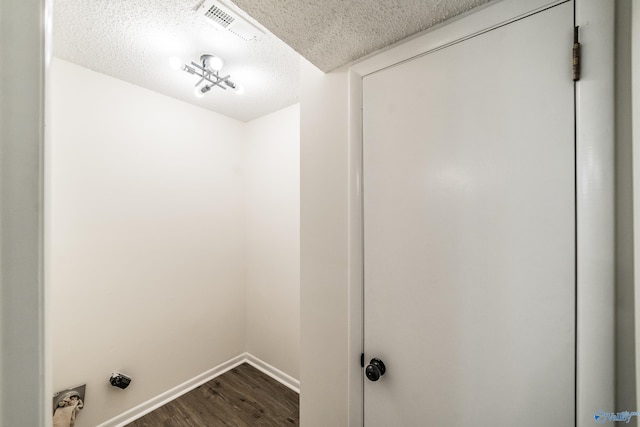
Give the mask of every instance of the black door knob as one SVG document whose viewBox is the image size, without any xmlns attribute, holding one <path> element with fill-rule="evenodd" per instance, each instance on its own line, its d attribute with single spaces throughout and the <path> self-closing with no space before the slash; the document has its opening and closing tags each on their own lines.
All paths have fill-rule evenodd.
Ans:
<svg viewBox="0 0 640 427">
<path fill-rule="evenodd" d="M 378 381 L 381 376 L 385 374 L 386 370 L 384 363 L 379 358 L 373 358 L 370 362 L 365 369 L 365 373 L 367 377 L 370 381 Z"/>
</svg>

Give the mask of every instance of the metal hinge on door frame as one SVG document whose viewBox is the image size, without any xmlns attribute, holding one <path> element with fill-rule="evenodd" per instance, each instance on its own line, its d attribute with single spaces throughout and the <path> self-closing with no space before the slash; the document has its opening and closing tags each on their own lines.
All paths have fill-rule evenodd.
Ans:
<svg viewBox="0 0 640 427">
<path fill-rule="evenodd" d="M 574 30 L 573 55 L 572 68 L 573 69 L 572 73 L 574 82 L 580 80 L 581 72 L 581 45 L 579 41 L 579 27 L 575 25 Z"/>
</svg>

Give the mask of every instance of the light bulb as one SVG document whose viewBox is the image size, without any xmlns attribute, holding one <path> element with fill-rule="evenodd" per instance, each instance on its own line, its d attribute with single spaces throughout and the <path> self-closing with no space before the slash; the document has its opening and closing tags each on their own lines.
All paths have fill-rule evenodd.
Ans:
<svg viewBox="0 0 640 427">
<path fill-rule="evenodd" d="M 241 95 L 245 92 L 245 90 L 244 86 L 236 82 L 234 90 L 236 94 Z"/>
<path fill-rule="evenodd" d="M 194 92 L 195 96 L 199 98 L 202 98 L 204 95 L 200 87 L 195 87 Z"/>
<path fill-rule="evenodd" d="M 213 71 L 220 71 L 222 68 L 224 64 L 223 60 L 221 58 L 211 55 L 206 55 L 205 60 L 204 58 L 205 66 L 208 68 Z"/>
<path fill-rule="evenodd" d="M 176 70 L 180 70 L 183 66 L 183 62 L 182 61 L 179 57 L 175 56 L 173 56 L 169 59 L 169 63 L 170 67 Z"/>
</svg>

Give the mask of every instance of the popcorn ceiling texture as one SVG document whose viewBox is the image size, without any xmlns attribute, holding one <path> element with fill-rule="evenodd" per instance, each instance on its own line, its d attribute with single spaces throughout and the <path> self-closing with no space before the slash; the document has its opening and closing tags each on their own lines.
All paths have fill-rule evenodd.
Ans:
<svg viewBox="0 0 640 427">
<path fill-rule="evenodd" d="M 489 0 L 289 0 L 235 0 L 236 4 L 322 71 L 329 72 L 378 50 L 488 2 Z"/>
<path fill-rule="evenodd" d="M 298 102 L 299 55 L 279 39 L 269 33 L 258 42 L 246 42 L 226 31 L 218 29 L 196 12 L 201 0 L 53 0 L 53 52 L 54 56 L 90 69 L 225 115 L 243 121 L 248 121 Z M 246 93 L 238 95 L 232 91 L 214 88 L 202 98 L 196 98 L 193 92 L 197 77 L 169 68 L 169 57 L 176 55 L 186 62 L 197 60 L 202 53 L 211 53 L 221 57 L 225 62 L 222 75 L 231 74 L 231 80 L 243 84 Z M 225 0 L 224 3 L 246 17 L 244 13 Z"/>
<path fill-rule="evenodd" d="M 299 80 L 299 53 L 321 70 L 328 72 L 482 4 L 489 0 L 236 0 L 234 4 L 227 0 L 221 1 L 243 16 L 267 29 L 267 35 L 259 42 L 245 42 L 226 31 L 217 29 L 196 11 L 203 0 L 54 0 L 53 51 L 54 56 L 93 70 L 202 107 L 242 121 L 248 121 L 298 102 Z M 240 97 L 230 90 L 213 89 L 202 98 L 196 98 L 192 92 L 197 77 L 169 68 L 168 59 L 175 54 L 185 61 L 198 60 L 201 53 L 213 53 L 226 61 L 222 73 L 231 75 L 231 80 L 243 84 L 246 90 Z"/>
</svg>

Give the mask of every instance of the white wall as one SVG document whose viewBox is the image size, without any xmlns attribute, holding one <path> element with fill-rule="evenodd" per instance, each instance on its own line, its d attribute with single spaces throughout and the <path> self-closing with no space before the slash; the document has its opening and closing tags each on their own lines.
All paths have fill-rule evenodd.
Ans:
<svg viewBox="0 0 640 427">
<path fill-rule="evenodd" d="M 267 363 L 295 378 L 299 378 L 300 316 L 300 244 L 299 222 L 300 208 L 299 161 L 299 105 L 294 105 L 248 123 L 244 165 L 246 205 L 246 341 L 246 351 Z"/>
<path fill-rule="evenodd" d="M 301 170 L 300 180 L 301 190 L 301 291 L 301 385 L 300 408 L 301 424 L 307 427 L 348 426 L 348 366 L 358 360 L 349 361 L 348 353 L 348 312 L 349 294 L 348 235 L 349 213 L 348 209 L 349 185 L 348 169 L 349 161 L 349 129 L 348 90 L 349 76 L 345 69 L 325 74 L 305 60 L 301 60 L 301 146 L 300 150 Z"/>
<path fill-rule="evenodd" d="M 50 225 L 50 276 L 53 335 L 53 386 L 55 391 L 87 382 L 86 406 L 78 418 L 77 427 L 95 426 L 245 351 L 244 225 L 243 178 L 241 172 L 245 124 L 56 59 L 53 68 L 53 125 L 49 156 L 51 160 Z M 133 376 L 132 385 L 124 391 L 110 386 L 107 380 L 114 369 Z"/>
</svg>

